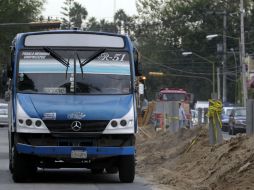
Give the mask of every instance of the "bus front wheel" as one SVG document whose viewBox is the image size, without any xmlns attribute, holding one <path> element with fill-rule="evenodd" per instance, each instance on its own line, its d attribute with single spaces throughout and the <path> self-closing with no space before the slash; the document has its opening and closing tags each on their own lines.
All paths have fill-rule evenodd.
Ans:
<svg viewBox="0 0 254 190">
<path fill-rule="evenodd" d="M 135 159 L 134 155 L 129 155 L 127 156 L 121 156 L 119 160 L 119 178 L 121 182 L 126 183 L 132 183 L 134 181 L 135 175 Z"/>
<path fill-rule="evenodd" d="M 33 158 L 27 155 L 21 154 L 19 154 L 16 150 L 14 146 L 14 149 L 12 153 L 13 154 L 12 167 L 12 175 L 13 181 L 18 183 L 25 182 L 36 173 L 37 169 L 34 159 L 31 159 Z"/>
</svg>

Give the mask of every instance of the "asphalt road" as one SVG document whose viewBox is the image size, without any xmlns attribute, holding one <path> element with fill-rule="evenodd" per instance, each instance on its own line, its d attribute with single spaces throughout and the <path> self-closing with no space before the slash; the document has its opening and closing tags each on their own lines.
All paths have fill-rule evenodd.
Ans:
<svg viewBox="0 0 254 190">
<path fill-rule="evenodd" d="M 0 190 L 73 190 L 85 190 L 83 189 L 92 190 L 120 190 L 150 190 L 155 188 L 143 179 L 137 176 L 136 177 L 134 183 L 128 184 L 120 183 L 117 174 L 98 174 L 100 175 L 91 174 L 89 170 L 79 169 L 69 169 L 47 170 L 39 170 L 38 172 L 32 181 L 28 183 L 14 183 L 11 175 L 8 169 L 8 146 L 7 127 L 3 127 L 5 128 L 0 128 Z"/>
</svg>

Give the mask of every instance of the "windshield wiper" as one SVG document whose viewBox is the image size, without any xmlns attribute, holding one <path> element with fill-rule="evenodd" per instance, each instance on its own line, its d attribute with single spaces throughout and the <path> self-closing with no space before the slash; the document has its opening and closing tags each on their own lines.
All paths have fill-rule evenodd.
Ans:
<svg viewBox="0 0 254 190">
<path fill-rule="evenodd" d="M 84 61 L 82 63 L 81 60 L 77 52 L 77 55 L 80 67 L 82 74 L 82 79 L 83 77 L 83 66 L 84 66 L 96 58 L 101 54 L 105 52 L 106 50 L 107 49 L 104 48 L 100 49 L 93 54 Z"/>
<path fill-rule="evenodd" d="M 80 57 L 79 56 L 77 52 L 77 56 L 79 63 L 82 75 L 82 79 L 83 77 L 83 69 Z"/>
<path fill-rule="evenodd" d="M 68 60 L 68 61 L 67 61 L 58 54 L 53 50 L 51 48 L 47 47 L 43 47 L 43 48 L 46 52 L 50 53 L 50 55 L 66 67 L 66 77 L 67 79 L 67 74 L 69 66 L 70 66 L 69 61 L 69 58 Z"/>
</svg>

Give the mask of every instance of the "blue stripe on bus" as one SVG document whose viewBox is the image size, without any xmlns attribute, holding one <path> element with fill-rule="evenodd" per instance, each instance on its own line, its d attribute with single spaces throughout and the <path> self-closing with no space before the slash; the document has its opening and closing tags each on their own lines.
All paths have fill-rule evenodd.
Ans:
<svg viewBox="0 0 254 190">
<path fill-rule="evenodd" d="M 18 152 L 20 153 L 27 154 L 31 154 L 40 156 L 61 155 L 70 156 L 72 151 L 75 150 L 86 151 L 88 156 L 91 155 L 102 155 L 109 156 L 128 155 L 134 155 L 135 153 L 135 147 L 133 146 L 119 147 L 81 147 L 61 146 L 34 146 L 23 144 L 18 143 L 16 146 Z"/>
</svg>

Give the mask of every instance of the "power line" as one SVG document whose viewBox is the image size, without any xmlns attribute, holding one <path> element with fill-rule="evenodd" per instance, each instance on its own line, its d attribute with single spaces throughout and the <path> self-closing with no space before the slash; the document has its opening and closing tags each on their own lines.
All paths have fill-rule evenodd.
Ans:
<svg viewBox="0 0 254 190">
<path fill-rule="evenodd" d="M 177 69 L 166 65 L 158 62 L 156 62 L 144 56 L 141 56 L 149 62 L 154 65 L 158 65 L 156 66 L 162 67 L 175 71 L 184 73 L 189 74 L 198 75 L 196 74 L 201 75 L 213 75 L 213 73 L 204 73 L 192 72 L 180 69 Z M 225 72 L 220 73 L 220 75 L 222 75 L 226 73 L 232 73 L 227 71 Z M 233 67 L 229 69 L 236 68 L 236 67 L 235 67 Z M 240 68 L 240 66 L 236 66 L 238 67 L 237 68 Z"/>
</svg>

